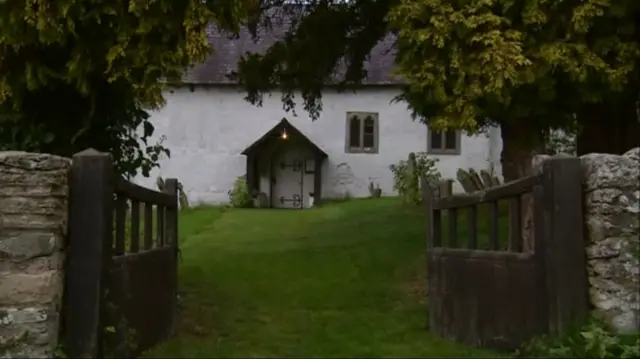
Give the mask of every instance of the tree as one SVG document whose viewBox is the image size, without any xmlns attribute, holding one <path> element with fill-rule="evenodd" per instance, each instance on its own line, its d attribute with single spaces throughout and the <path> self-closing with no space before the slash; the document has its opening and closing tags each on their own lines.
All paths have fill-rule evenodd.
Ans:
<svg viewBox="0 0 640 359">
<path fill-rule="evenodd" d="M 186 66 L 204 60 L 209 51 L 206 28 L 212 20 L 220 28 L 236 32 L 240 22 L 257 3 L 252 0 L 166 0 L 148 1 L 84 0 L 0 0 L 0 142 L 3 149 L 39 151 L 68 156 L 87 147 L 112 153 L 121 172 L 130 176 L 141 170 L 145 176 L 156 163 L 159 155 L 168 152 L 161 144 L 145 144 L 154 131 L 147 112 L 163 105 L 162 91 L 164 80 L 179 79 Z"/>
<path fill-rule="evenodd" d="M 504 180 L 511 180 L 530 173 L 532 156 L 542 150 L 545 137 L 550 129 L 573 127 L 587 121 L 590 108 L 610 109 L 616 101 L 638 94 L 639 33 L 636 29 L 640 3 L 633 0 L 576 0 L 554 1 L 530 0 L 362 0 L 346 1 L 312 0 L 299 7 L 290 6 L 288 15 L 294 17 L 294 25 L 284 38 L 265 53 L 248 55 L 240 63 L 238 77 L 248 90 L 247 100 L 259 104 L 262 94 L 276 87 L 283 91 L 283 100 L 288 109 L 294 106 L 292 94 L 298 89 L 302 92 L 304 107 L 315 119 L 321 108 L 321 90 L 341 60 L 348 64 L 342 89 L 356 89 L 364 75 L 362 63 L 373 46 L 390 31 L 397 36 L 397 66 L 408 83 L 399 99 L 406 101 L 417 119 L 428 122 L 433 128 L 457 128 L 472 133 L 481 131 L 489 125 L 498 125 L 502 128 L 503 146 L 502 160 Z M 267 0 L 266 7 L 282 7 L 282 3 Z M 595 121 L 606 121 L 602 116 Z"/>
</svg>

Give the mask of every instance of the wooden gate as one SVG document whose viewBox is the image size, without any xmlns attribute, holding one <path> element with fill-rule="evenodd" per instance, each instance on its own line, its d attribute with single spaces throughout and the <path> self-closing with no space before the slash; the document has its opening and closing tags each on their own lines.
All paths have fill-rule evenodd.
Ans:
<svg viewBox="0 0 640 359">
<path fill-rule="evenodd" d="M 579 158 L 554 158 L 544 163 L 540 174 L 478 192 L 435 198 L 424 180 L 422 186 L 427 215 L 428 307 L 430 330 L 443 337 L 476 346 L 505 349 L 513 349 L 532 336 L 543 333 L 560 333 L 584 320 L 587 312 L 587 283 L 583 229 L 581 171 Z M 531 251 L 522 251 L 522 203 L 529 201 L 533 200 L 533 247 Z M 508 234 L 500 236 L 499 204 L 500 200 L 508 200 L 510 217 Z M 478 228 L 478 206 L 489 206 L 488 221 L 488 238 L 483 238 Z M 467 238 L 459 238 L 458 218 L 465 214 Z M 488 249 L 478 249 L 478 243 L 488 239 Z M 440 224 L 445 219 L 446 227 Z M 502 236 L 510 239 L 501 241 Z"/>
<path fill-rule="evenodd" d="M 74 155 L 70 183 L 69 240 L 64 319 L 65 350 L 69 357 L 97 358 L 110 357 L 129 358 L 172 336 L 176 317 L 177 297 L 178 212 L 177 179 L 166 179 L 165 192 L 152 191 L 116 176 L 110 155 L 90 149 Z"/>
</svg>

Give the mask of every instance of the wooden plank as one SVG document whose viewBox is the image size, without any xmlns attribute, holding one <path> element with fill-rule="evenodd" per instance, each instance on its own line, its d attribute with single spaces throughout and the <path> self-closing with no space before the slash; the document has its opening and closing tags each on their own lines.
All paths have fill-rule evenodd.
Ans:
<svg viewBox="0 0 640 359">
<path fill-rule="evenodd" d="M 114 251 L 114 255 L 121 255 L 125 253 L 125 231 L 127 208 L 127 198 L 122 195 L 117 195 L 115 203 L 115 236 Z"/>
<path fill-rule="evenodd" d="M 442 244 L 442 212 L 439 210 L 432 210 L 432 223 L 433 247 L 440 247 Z"/>
<path fill-rule="evenodd" d="M 467 210 L 467 221 L 469 241 L 468 244 L 468 248 L 473 249 L 477 249 L 477 236 L 478 232 L 477 225 L 477 206 L 470 206 Z"/>
<path fill-rule="evenodd" d="M 165 208 L 162 206 L 156 206 L 156 234 L 157 236 L 156 241 L 156 245 L 160 247 L 164 246 L 166 244 L 165 231 Z"/>
<path fill-rule="evenodd" d="M 96 358 L 102 355 L 103 320 L 102 316 L 105 306 L 104 299 L 104 289 L 111 257 L 113 214 L 113 195 L 112 178 L 114 171 L 112 159 L 108 154 L 89 149 L 73 155 L 73 161 L 70 178 L 69 232 L 68 236 L 66 281 L 64 314 L 65 318 L 64 343 L 67 357 Z"/>
<path fill-rule="evenodd" d="M 499 206 L 497 201 L 495 201 L 490 203 L 490 232 L 489 236 L 490 244 L 490 248 L 493 250 L 498 250 L 500 247 L 499 219 Z"/>
<path fill-rule="evenodd" d="M 457 212 L 458 214 L 456 207 L 448 210 L 447 216 L 448 224 L 448 247 L 455 248 L 458 246 L 457 239 Z"/>
<path fill-rule="evenodd" d="M 439 198 L 434 202 L 433 209 L 446 209 L 464 207 L 485 203 L 493 202 L 507 197 L 511 197 L 525 193 L 530 192 L 535 184 L 539 183 L 540 179 L 540 175 L 534 175 L 487 189 L 470 193 L 458 194 L 447 197 Z"/>
<path fill-rule="evenodd" d="M 433 200 L 433 193 L 425 177 L 423 175 L 420 179 L 420 183 L 422 196 L 422 201 L 424 206 L 425 214 L 426 236 L 426 244 L 428 249 L 433 247 L 434 243 L 433 212 L 432 206 Z"/>
<path fill-rule="evenodd" d="M 144 220 L 144 248 L 149 249 L 153 247 L 153 205 L 150 203 L 145 203 Z"/>
<path fill-rule="evenodd" d="M 143 202 L 170 207 L 176 204 L 173 203 L 173 198 L 169 194 L 152 190 L 138 185 L 121 178 L 117 178 L 115 182 L 116 184 L 116 193 L 124 196 L 130 199 L 134 199 Z"/>
<path fill-rule="evenodd" d="M 538 316 L 537 325 L 540 333 L 549 333 L 549 298 L 555 297 L 553 278 L 547 280 L 546 265 L 546 255 L 545 251 L 546 245 L 546 230 L 547 226 L 545 223 L 548 219 L 545 218 L 545 191 L 542 185 L 538 185 L 533 187 L 534 213 L 534 219 L 533 223 L 534 227 L 534 253 L 536 265 L 536 297 Z"/>
<path fill-rule="evenodd" d="M 511 251 L 518 252 L 522 251 L 522 204 L 520 196 L 516 196 L 509 200 L 509 244 L 508 249 Z"/>
<path fill-rule="evenodd" d="M 547 285 L 549 289 L 549 328 L 552 334 L 562 335 L 572 328 L 584 323 L 588 317 L 588 290 L 584 244 L 582 201 L 582 171 L 579 157 L 557 157 L 543 163 L 542 178 L 542 184 L 544 192 L 542 201 L 544 221 L 544 249 Z"/>
<path fill-rule="evenodd" d="M 140 202 L 136 200 L 131 200 L 131 217 L 130 240 L 130 252 L 135 253 L 139 251 L 140 245 Z"/>
<path fill-rule="evenodd" d="M 529 261 L 534 255 L 530 253 L 521 253 L 502 251 L 476 250 L 472 250 L 460 248 L 443 248 L 433 248 L 431 251 L 432 255 L 451 257 L 456 257 L 471 260 L 486 260 L 493 261 L 491 260 L 512 261 Z"/>
</svg>

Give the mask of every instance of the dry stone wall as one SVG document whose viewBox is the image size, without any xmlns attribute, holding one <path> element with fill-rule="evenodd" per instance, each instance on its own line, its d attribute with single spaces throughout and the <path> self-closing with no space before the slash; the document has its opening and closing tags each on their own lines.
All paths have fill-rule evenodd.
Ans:
<svg viewBox="0 0 640 359">
<path fill-rule="evenodd" d="M 588 296 L 595 315 L 602 319 L 614 329 L 621 333 L 640 331 L 640 148 L 635 148 L 622 155 L 592 153 L 580 157 L 583 173 L 585 236 L 585 242 L 589 288 Z M 554 156 L 541 155 L 534 157 L 533 166 L 535 172 L 539 173 L 543 162 Z M 572 155 L 560 153 L 555 157 L 564 157 Z"/>
<path fill-rule="evenodd" d="M 640 148 L 636 148 L 621 156 L 608 154 L 590 154 L 580 157 L 583 166 L 585 215 L 587 238 L 586 248 L 588 265 L 589 289 L 589 297 L 596 313 L 619 332 L 627 333 L 640 330 L 640 220 Z"/>
<path fill-rule="evenodd" d="M 63 285 L 63 248 L 67 222 L 68 174 L 70 159 L 50 155 L 19 152 L 0 152 L 0 358 L 17 358 L 52 357 L 57 344 Z"/>
</svg>

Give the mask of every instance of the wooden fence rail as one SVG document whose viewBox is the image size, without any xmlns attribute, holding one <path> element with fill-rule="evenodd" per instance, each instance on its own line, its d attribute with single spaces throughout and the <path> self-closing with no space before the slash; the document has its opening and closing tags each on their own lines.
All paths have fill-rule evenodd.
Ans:
<svg viewBox="0 0 640 359">
<path fill-rule="evenodd" d="M 111 155 L 90 149 L 74 155 L 70 182 L 69 243 L 65 299 L 64 324 L 65 347 L 68 357 L 101 358 L 107 356 L 132 357 L 171 336 L 175 325 L 177 292 L 178 212 L 177 179 L 167 179 L 164 193 L 150 190 L 116 176 Z"/>
</svg>

